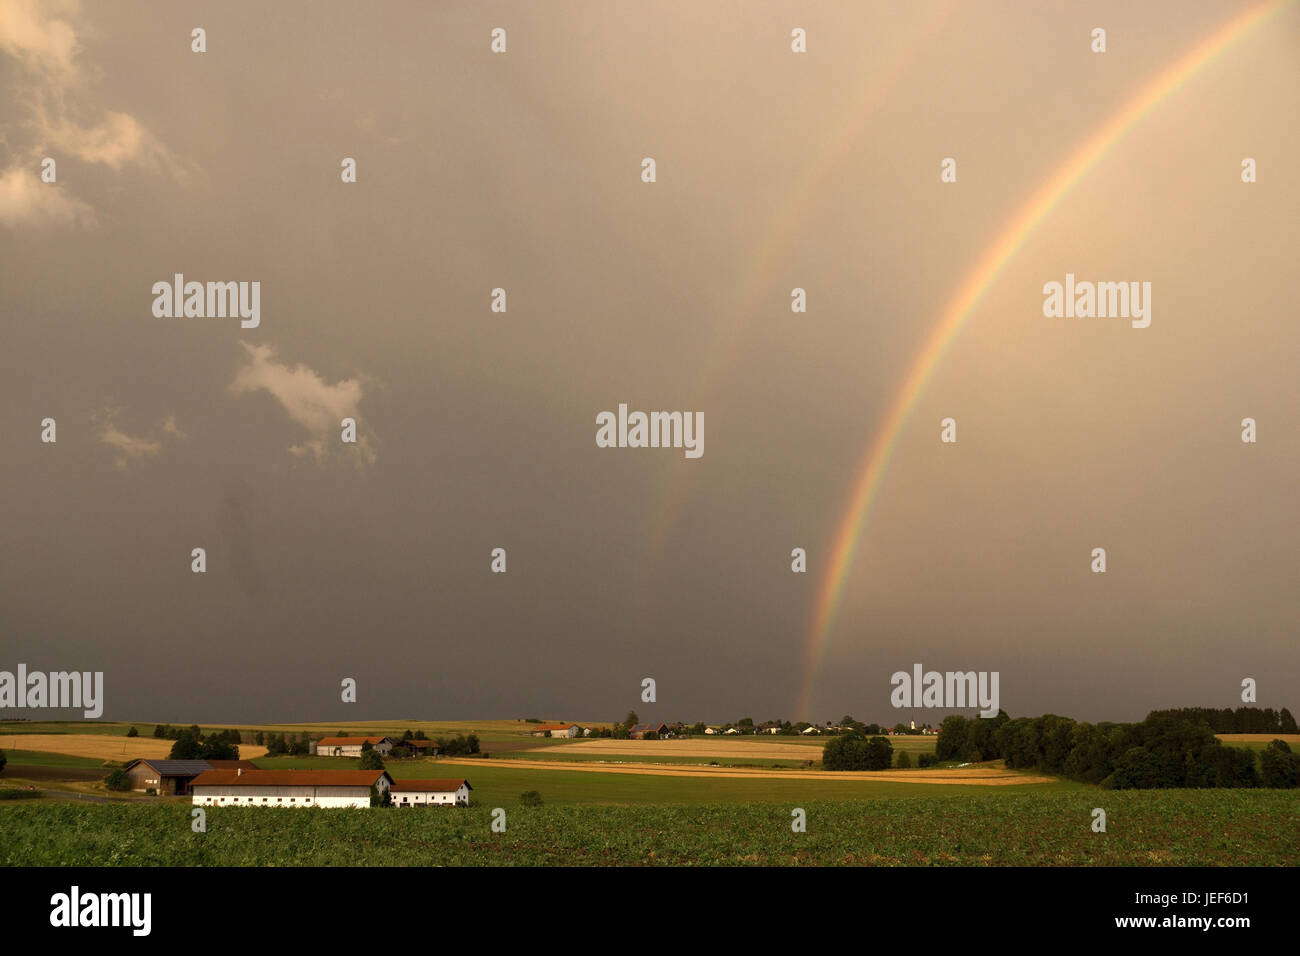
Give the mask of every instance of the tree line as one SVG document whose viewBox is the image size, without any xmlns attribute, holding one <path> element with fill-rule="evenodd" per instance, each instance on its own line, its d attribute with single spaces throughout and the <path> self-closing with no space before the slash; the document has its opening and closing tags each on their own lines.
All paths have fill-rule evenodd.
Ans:
<svg viewBox="0 0 1300 956">
<path fill-rule="evenodd" d="M 957 759 L 973 762 L 1002 758 L 1011 769 L 1034 769 L 1111 789 L 1300 787 L 1300 759 L 1283 740 L 1274 740 L 1257 763 L 1255 750 L 1229 746 L 1218 739 L 1212 726 L 1198 716 L 1200 709 L 1154 711 L 1140 723 L 1089 723 L 1049 714 L 1034 718 L 1010 718 L 1002 711 L 994 718 L 966 718 L 955 714 L 943 720 L 935 747 L 939 761 Z"/>
</svg>

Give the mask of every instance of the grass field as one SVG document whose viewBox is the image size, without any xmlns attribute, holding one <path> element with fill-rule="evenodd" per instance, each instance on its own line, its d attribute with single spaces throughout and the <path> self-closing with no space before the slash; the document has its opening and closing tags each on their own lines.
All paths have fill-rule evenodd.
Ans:
<svg viewBox="0 0 1300 956">
<path fill-rule="evenodd" d="M 5 772 L 12 773 L 14 769 L 20 766 L 57 767 L 74 768 L 99 768 L 103 766 L 104 761 L 94 758 L 71 755 L 54 752 L 23 750 L 12 750 L 5 748 L 8 765 Z"/>
<path fill-rule="evenodd" d="M 778 774 L 750 778 L 715 775 L 689 777 L 627 772 L 552 769 L 548 767 L 500 766 L 493 760 L 389 761 L 388 772 L 396 779 L 439 777 L 463 777 L 470 780 L 475 800 L 495 806 L 517 805 L 522 791 L 538 790 L 547 803 L 600 805 L 619 804 L 641 805 L 770 802 L 809 800 L 853 800 L 871 798 L 890 800 L 904 797 L 971 794 L 989 789 L 979 785 L 925 783 L 917 770 L 916 782 L 863 779 L 861 775 L 813 779 L 781 779 Z M 256 761 L 262 768 L 309 769 L 323 768 L 354 769 L 357 761 L 334 758 L 266 758 Z M 1067 782 L 1013 784 L 1001 789 L 1020 790 L 1085 789 L 1084 785 Z"/>
<path fill-rule="evenodd" d="M 622 807 L 572 806 L 516 807 L 487 800 L 474 807 L 401 810 L 271 810 L 259 808 L 207 808 L 207 832 L 192 833 L 190 807 L 183 804 L 91 805 L 44 801 L 0 801 L 0 865 L 371 865 L 394 866 L 467 865 L 1237 865 L 1293 866 L 1300 862 L 1300 827 L 1278 825 L 1300 815 L 1300 793 L 1293 791 L 1179 791 L 1109 792 L 1037 789 L 1033 792 L 986 791 L 968 795 L 895 800 L 809 801 Z M 1108 811 L 1108 833 L 1091 832 L 1091 810 L 1100 804 Z M 490 832 L 492 806 L 506 806 L 507 832 Z M 807 833 L 791 832 L 791 810 L 798 806 L 807 812 Z"/>
</svg>

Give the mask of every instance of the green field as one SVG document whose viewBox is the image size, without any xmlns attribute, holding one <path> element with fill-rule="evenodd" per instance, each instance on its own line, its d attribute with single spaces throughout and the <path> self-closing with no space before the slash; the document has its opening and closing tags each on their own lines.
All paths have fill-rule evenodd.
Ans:
<svg viewBox="0 0 1300 956">
<path fill-rule="evenodd" d="M 470 780 L 475 801 L 492 806 L 518 806 L 520 793 L 537 789 L 548 804 L 583 805 L 680 805 L 868 799 L 891 800 L 906 797 L 931 797 L 942 799 L 986 793 L 990 787 L 862 780 L 695 777 L 496 767 L 489 760 L 473 763 L 446 763 L 437 760 L 389 761 L 386 768 L 394 779 L 461 777 Z M 356 769 L 356 759 L 310 758 L 258 758 L 257 766 L 267 769 Z M 1086 785 L 1064 781 L 1047 784 L 1010 785 L 998 789 L 1026 791 L 1085 790 Z"/>
<path fill-rule="evenodd" d="M 7 761 L 6 773 L 12 776 L 17 767 L 24 766 L 85 768 L 103 768 L 104 761 L 93 758 L 75 756 L 51 752 L 19 750 L 5 750 Z"/>
<path fill-rule="evenodd" d="M 183 804 L 109 805 L 0 801 L 0 865 L 367 865 L 390 866 L 471 865 L 1241 865 L 1293 866 L 1300 862 L 1300 793 L 1293 791 L 1056 791 L 1040 789 L 1030 792 L 993 792 L 904 800 L 615 807 L 572 806 L 506 807 L 507 832 L 491 833 L 491 800 L 469 808 L 360 810 L 207 808 L 207 833 L 192 833 L 190 807 Z M 1093 833 L 1090 826 L 1093 806 L 1108 810 L 1108 833 Z M 791 807 L 807 811 L 807 833 L 791 832 Z"/>
</svg>

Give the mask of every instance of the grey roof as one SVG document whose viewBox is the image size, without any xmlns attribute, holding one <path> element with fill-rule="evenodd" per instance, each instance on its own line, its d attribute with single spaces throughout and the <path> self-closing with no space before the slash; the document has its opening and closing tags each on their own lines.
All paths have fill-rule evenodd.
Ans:
<svg viewBox="0 0 1300 956">
<path fill-rule="evenodd" d="M 197 775 L 213 769 L 206 760 L 165 760 L 144 759 L 132 762 L 144 762 L 161 774 L 167 776 L 186 776 Z"/>
</svg>

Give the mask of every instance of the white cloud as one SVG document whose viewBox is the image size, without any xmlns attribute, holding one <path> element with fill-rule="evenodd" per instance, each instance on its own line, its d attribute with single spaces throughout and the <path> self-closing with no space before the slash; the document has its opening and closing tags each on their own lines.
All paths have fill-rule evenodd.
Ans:
<svg viewBox="0 0 1300 956">
<path fill-rule="evenodd" d="M 113 448 L 117 452 L 116 467 L 125 471 L 130 462 L 139 459 L 158 457 L 163 447 L 163 440 L 152 436 L 158 433 L 174 438 L 186 438 L 176 423 L 174 415 L 170 416 L 152 430 L 151 436 L 132 435 L 117 426 L 116 420 L 122 409 L 115 407 L 107 406 L 92 414 L 91 419 L 99 428 L 99 440 Z"/>
<path fill-rule="evenodd" d="M 14 166 L 0 174 L 0 225 L 20 227 L 71 226 L 94 227 L 97 223 L 94 209 L 59 184 L 43 182 L 33 169 Z"/>
<path fill-rule="evenodd" d="M 373 463 L 376 457 L 368 436 L 361 431 L 359 405 L 364 393 L 359 379 L 347 379 L 331 386 L 317 372 L 302 364 L 291 367 L 275 359 L 275 352 L 269 345 L 254 346 L 243 343 L 249 361 L 238 372 L 229 389 L 237 395 L 264 390 L 274 397 L 293 421 L 308 431 L 308 437 L 288 450 L 298 457 L 312 457 L 319 463 L 326 458 L 331 447 L 343 452 L 351 447 L 358 457 L 358 463 Z M 358 422 L 358 440 L 355 446 L 344 445 L 340 439 L 342 419 L 349 417 Z"/>
<path fill-rule="evenodd" d="M 184 182 L 191 172 L 130 113 L 105 109 L 96 102 L 97 82 L 79 64 L 80 47 L 72 20 L 80 15 L 80 5 L 66 0 L 0 0 L 0 50 L 23 66 L 7 94 L 21 118 L 0 126 L 0 137 L 14 158 L 2 174 L 5 192 L 0 202 L 0 225 L 94 226 L 97 222 L 91 207 L 59 186 L 34 180 L 44 191 L 59 190 L 59 196 L 32 193 L 30 177 L 45 156 L 52 156 L 61 165 L 66 158 L 101 165 L 118 172 L 128 163 L 165 172 Z"/>
<path fill-rule="evenodd" d="M 51 15 L 59 13 L 70 15 L 78 12 L 78 4 L 53 0 L 0 0 L 0 50 L 22 61 L 30 71 L 40 73 L 48 81 L 64 85 L 75 81 L 77 73 L 74 58 L 79 50 L 75 31 L 69 22 Z"/>
</svg>

